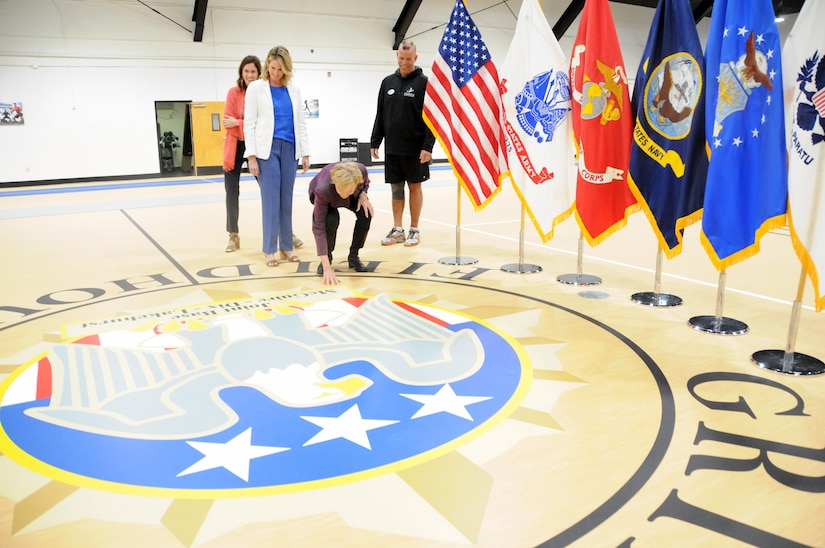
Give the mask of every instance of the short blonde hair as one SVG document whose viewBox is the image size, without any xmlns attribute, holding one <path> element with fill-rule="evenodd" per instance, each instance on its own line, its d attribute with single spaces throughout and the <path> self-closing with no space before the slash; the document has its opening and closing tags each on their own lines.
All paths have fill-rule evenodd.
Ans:
<svg viewBox="0 0 825 548">
<path fill-rule="evenodd" d="M 261 76 L 261 79 L 266 80 L 270 79 L 268 71 L 270 62 L 277 59 L 280 62 L 283 73 L 283 79 L 284 85 L 288 84 L 292 77 L 293 69 L 291 56 L 287 48 L 283 46 L 275 46 L 268 52 Z"/>
<path fill-rule="evenodd" d="M 336 164 L 331 170 L 330 174 L 332 183 L 339 192 L 344 191 L 353 190 L 363 182 L 363 175 L 357 163 L 349 161 Z"/>
</svg>

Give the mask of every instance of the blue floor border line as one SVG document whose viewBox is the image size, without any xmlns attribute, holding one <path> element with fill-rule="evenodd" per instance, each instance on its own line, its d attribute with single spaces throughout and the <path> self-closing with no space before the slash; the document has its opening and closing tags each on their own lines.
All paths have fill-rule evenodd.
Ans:
<svg viewBox="0 0 825 548">
<path fill-rule="evenodd" d="M 29 188 L 21 190 L 2 191 L 2 184 L 0 184 L 0 198 L 11 197 L 88 192 L 118 189 L 163 187 L 223 183 L 223 175 L 207 177 L 177 178 L 173 180 L 165 179 L 156 179 L 122 183 L 111 183 L 83 186 L 77 186 L 62 184 L 46 188 Z M 452 169 L 450 165 L 430 165 L 430 171 L 438 171 Z M 367 169 L 369 174 L 384 173 L 383 167 Z M 295 178 L 307 178 L 315 176 L 315 172 L 306 174 L 298 173 Z M 241 177 L 241 181 L 254 180 L 251 175 L 247 174 Z"/>
</svg>

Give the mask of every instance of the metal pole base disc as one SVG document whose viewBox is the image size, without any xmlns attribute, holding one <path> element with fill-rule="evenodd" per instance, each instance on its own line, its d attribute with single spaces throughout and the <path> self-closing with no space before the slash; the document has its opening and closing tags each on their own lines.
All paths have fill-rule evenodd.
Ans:
<svg viewBox="0 0 825 548">
<path fill-rule="evenodd" d="M 439 264 L 458 265 L 474 264 L 478 262 L 477 258 L 462 256 L 450 256 L 448 257 L 444 257 L 438 260 Z"/>
<path fill-rule="evenodd" d="M 573 274 L 565 274 L 557 277 L 557 282 L 573 285 L 585 286 L 590 285 L 598 285 L 603 281 L 598 276 Z"/>
<path fill-rule="evenodd" d="M 668 307 L 681 305 L 683 301 L 680 297 L 671 294 L 650 292 L 640 292 L 632 295 L 631 298 L 634 302 L 645 305 L 656 307 Z"/>
<path fill-rule="evenodd" d="M 688 325 L 694 329 L 701 331 L 717 334 L 728 335 L 739 335 L 747 333 L 749 328 L 745 323 L 738 320 L 726 317 L 708 316 L 697 316 L 692 318 L 688 321 Z"/>
<path fill-rule="evenodd" d="M 501 270 L 506 272 L 523 274 L 528 273 L 535 273 L 543 271 L 540 266 L 532 264 L 516 263 L 512 264 L 507 264 L 502 266 Z"/>
<path fill-rule="evenodd" d="M 825 373 L 825 363 L 817 358 L 803 354 L 793 352 L 791 361 L 786 369 L 784 363 L 785 350 L 762 350 L 754 353 L 751 358 L 756 365 L 762 368 L 777 372 L 799 376 L 804 375 L 816 375 Z"/>
</svg>

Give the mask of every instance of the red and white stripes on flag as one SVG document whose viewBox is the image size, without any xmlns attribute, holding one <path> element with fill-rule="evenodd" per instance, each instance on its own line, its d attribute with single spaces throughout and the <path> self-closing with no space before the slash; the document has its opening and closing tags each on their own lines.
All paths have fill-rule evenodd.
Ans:
<svg viewBox="0 0 825 548">
<path fill-rule="evenodd" d="M 503 110 L 497 70 L 478 29 L 466 9 L 462 0 L 457 0 L 445 31 L 432 67 L 432 75 L 429 79 L 424 104 L 424 118 L 445 151 L 458 179 L 477 211 L 481 209 L 500 191 L 500 180 L 507 169 L 503 123 Z"/>
<path fill-rule="evenodd" d="M 825 116 L 825 87 L 816 93 L 812 97 L 812 103 L 815 109 L 819 114 L 821 116 Z"/>
</svg>

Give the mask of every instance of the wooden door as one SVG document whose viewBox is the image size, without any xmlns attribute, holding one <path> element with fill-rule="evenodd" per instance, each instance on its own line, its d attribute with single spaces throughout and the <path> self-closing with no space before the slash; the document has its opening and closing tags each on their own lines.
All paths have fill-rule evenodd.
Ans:
<svg viewBox="0 0 825 548">
<path fill-rule="evenodd" d="M 222 166 L 223 149 L 225 138 L 225 132 L 222 122 L 224 107 L 224 102 L 200 102 L 192 101 L 191 106 L 191 115 L 193 146 L 193 161 L 196 175 L 198 168 Z"/>
</svg>

